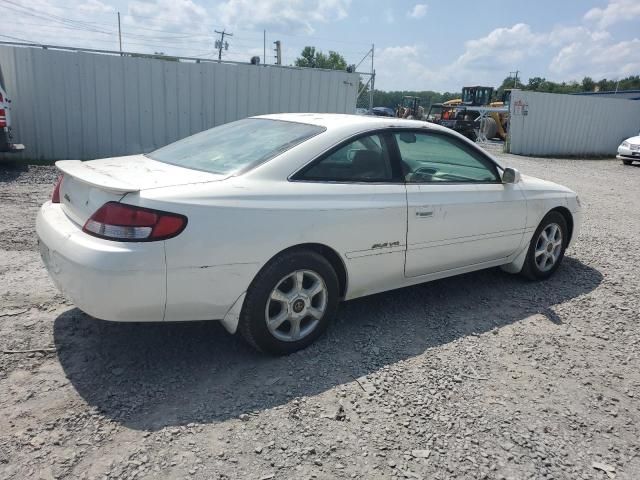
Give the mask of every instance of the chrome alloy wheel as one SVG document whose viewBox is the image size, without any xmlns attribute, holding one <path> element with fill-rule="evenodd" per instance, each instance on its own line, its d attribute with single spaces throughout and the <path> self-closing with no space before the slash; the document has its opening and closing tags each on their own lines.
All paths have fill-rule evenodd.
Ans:
<svg viewBox="0 0 640 480">
<path fill-rule="evenodd" d="M 271 293 L 267 301 L 265 312 L 265 319 L 269 332 L 276 338 L 282 341 L 291 342 L 297 341 L 309 335 L 317 326 L 327 307 L 328 291 L 324 281 L 321 276 L 310 270 L 298 270 L 281 279 Z"/>
<path fill-rule="evenodd" d="M 559 258 L 561 253 L 563 244 L 562 231 L 559 225 L 555 223 L 551 223 L 542 230 L 536 242 L 535 251 L 535 262 L 538 268 L 542 272 L 548 271 L 555 265 Z"/>
</svg>

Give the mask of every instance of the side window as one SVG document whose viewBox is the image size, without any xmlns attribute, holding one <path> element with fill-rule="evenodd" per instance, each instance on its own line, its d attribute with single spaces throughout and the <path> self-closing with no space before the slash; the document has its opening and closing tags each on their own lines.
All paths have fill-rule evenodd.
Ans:
<svg viewBox="0 0 640 480">
<path fill-rule="evenodd" d="M 393 177 L 387 146 L 383 138 L 377 135 L 362 137 L 333 152 L 303 172 L 296 179 L 322 181 L 345 181 L 362 182 L 391 181 Z"/>
<path fill-rule="evenodd" d="M 466 182 L 499 182 L 500 178 L 494 165 L 487 160 L 466 150 L 454 140 L 442 135 L 407 132 L 394 133 L 400 151 L 403 174 L 406 182 L 411 183 Z"/>
</svg>

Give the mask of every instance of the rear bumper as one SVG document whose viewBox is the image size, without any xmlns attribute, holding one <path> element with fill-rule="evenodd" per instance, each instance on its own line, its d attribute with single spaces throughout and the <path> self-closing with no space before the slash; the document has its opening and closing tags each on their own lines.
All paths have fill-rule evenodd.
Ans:
<svg viewBox="0 0 640 480">
<path fill-rule="evenodd" d="M 46 202 L 37 215 L 36 227 L 42 259 L 54 283 L 76 306 L 90 315 L 99 319 L 119 321 L 163 321 L 166 298 L 166 270 L 164 242 L 134 243 L 120 243 L 99 239 L 86 234 L 64 214 L 60 205 Z"/>
</svg>

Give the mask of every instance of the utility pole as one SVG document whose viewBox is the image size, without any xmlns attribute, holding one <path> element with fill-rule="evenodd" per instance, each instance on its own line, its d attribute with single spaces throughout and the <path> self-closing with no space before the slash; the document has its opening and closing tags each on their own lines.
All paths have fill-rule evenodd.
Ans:
<svg viewBox="0 0 640 480">
<path fill-rule="evenodd" d="M 118 28 L 119 44 L 119 48 L 121 56 L 122 56 L 122 47 L 121 28 L 121 24 L 120 13 L 118 10 L 117 14 L 118 22 Z"/>
<path fill-rule="evenodd" d="M 514 71 L 516 72 L 510 72 L 510 76 L 513 75 L 514 77 L 514 88 L 518 88 L 518 74 L 520 73 L 519 70 Z"/>
<path fill-rule="evenodd" d="M 373 93 L 375 86 L 375 80 L 374 57 L 374 52 L 375 48 L 374 44 L 372 44 L 371 51 L 371 87 L 369 91 L 369 109 L 370 111 L 373 107 Z"/>
<path fill-rule="evenodd" d="M 218 60 L 221 61 L 223 47 L 227 51 L 229 46 L 228 42 L 224 41 L 225 36 L 229 36 L 230 37 L 234 35 L 223 30 L 222 32 L 215 30 L 214 30 L 216 34 L 217 33 L 221 35 L 220 41 L 216 41 L 216 45 L 215 45 L 218 49 Z"/>
<path fill-rule="evenodd" d="M 274 42 L 275 46 L 274 50 L 276 53 L 275 57 L 276 61 L 275 65 L 281 65 L 282 60 L 281 51 L 281 41 L 278 40 Z"/>
<path fill-rule="evenodd" d="M 266 30 L 267 29 L 263 30 L 263 64 L 267 65 L 266 50 Z"/>
</svg>

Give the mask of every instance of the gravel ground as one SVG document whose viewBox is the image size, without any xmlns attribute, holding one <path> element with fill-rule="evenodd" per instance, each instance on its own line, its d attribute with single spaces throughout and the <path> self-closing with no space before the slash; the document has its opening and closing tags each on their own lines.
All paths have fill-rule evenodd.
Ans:
<svg viewBox="0 0 640 480">
<path fill-rule="evenodd" d="M 492 269 L 344 303 L 330 332 L 312 347 L 282 359 L 257 354 L 214 322 L 145 325 L 108 323 L 89 318 L 59 295 L 49 280 L 36 251 L 34 220 L 39 204 L 48 198 L 56 175 L 51 167 L 0 168 L 0 387 L 0 479 L 76 478 L 321 479 L 345 478 L 634 479 L 640 478 L 640 334 L 639 330 L 640 244 L 640 168 L 625 167 L 617 161 L 557 160 L 500 155 L 504 163 L 528 173 L 565 184 L 579 193 L 587 213 L 579 240 L 554 278 L 536 284 Z M 39 349 L 43 352 L 5 353 L 9 350 Z"/>
</svg>

